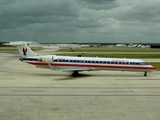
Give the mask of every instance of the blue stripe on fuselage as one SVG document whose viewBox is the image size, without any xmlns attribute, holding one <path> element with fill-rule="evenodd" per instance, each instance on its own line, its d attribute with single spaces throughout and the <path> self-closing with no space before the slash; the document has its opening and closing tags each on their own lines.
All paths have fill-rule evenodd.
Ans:
<svg viewBox="0 0 160 120">
<path fill-rule="evenodd" d="M 57 63 L 63 63 L 61 62 L 66 63 L 77 63 L 86 64 L 86 63 L 93 64 L 104 64 L 119 65 L 134 65 L 134 66 L 138 65 L 145 66 L 150 64 L 141 64 L 141 62 L 119 62 L 107 61 L 93 60 L 73 60 L 72 58 L 72 62 L 68 59 L 66 62 L 66 60 L 64 61 L 60 61 L 57 59 L 56 59 L 52 62 Z M 24 61 L 38 61 L 38 58 L 23 58 Z M 86 62 L 79 62 L 81 61 L 88 61 Z M 88 62 L 89 61 L 91 62 Z M 92 62 L 93 61 L 95 62 Z M 135 64 L 132 64 L 133 63 Z"/>
<path fill-rule="evenodd" d="M 38 59 L 36 58 L 23 58 L 23 60 L 32 61 L 38 61 Z"/>
</svg>

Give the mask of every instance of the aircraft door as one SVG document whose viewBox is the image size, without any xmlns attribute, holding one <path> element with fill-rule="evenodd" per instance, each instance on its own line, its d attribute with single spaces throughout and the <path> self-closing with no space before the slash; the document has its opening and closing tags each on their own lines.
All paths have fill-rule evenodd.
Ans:
<svg viewBox="0 0 160 120">
<path fill-rule="evenodd" d="M 78 65 L 81 65 L 83 61 L 84 60 L 82 60 L 79 58 L 77 61 Z M 77 56 L 80 57 L 82 56 L 80 55 Z"/>
<path fill-rule="evenodd" d="M 139 62 L 135 62 L 135 69 L 138 69 L 141 65 Z"/>
<path fill-rule="evenodd" d="M 130 66 L 131 65 L 133 70 L 137 69 L 138 66 L 137 66 L 135 62 L 130 62 Z"/>
<path fill-rule="evenodd" d="M 52 60 L 54 63 L 54 56 L 52 56 Z"/>
</svg>

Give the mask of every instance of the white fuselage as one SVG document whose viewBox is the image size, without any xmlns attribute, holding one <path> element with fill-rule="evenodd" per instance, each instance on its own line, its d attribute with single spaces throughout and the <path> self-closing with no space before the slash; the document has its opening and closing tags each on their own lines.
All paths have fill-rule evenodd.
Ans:
<svg viewBox="0 0 160 120">
<path fill-rule="evenodd" d="M 23 61 L 30 64 L 39 66 L 43 66 L 47 67 L 50 65 L 56 70 L 80 71 L 84 71 L 89 70 L 87 71 L 96 70 L 111 70 L 128 71 L 154 71 L 155 69 L 155 68 L 142 60 L 138 59 L 132 59 L 108 58 L 102 58 L 84 57 L 78 57 L 60 56 L 52 55 L 48 55 L 46 56 L 40 56 L 23 58 Z"/>
</svg>

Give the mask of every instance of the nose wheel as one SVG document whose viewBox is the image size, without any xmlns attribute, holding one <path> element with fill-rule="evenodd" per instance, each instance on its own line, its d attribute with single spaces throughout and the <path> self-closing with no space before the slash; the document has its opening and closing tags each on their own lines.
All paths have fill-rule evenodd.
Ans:
<svg viewBox="0 0 160 120">
<path fill-rule="evenodd" d="M 147 76 L 147 71 L 145 71 L 144 74 L 144 76 Z"/>
<path fill-rule="evenodd" d="M 74 77 L 78 76 L 79 72 L 78 71 L 74 71 L 72 74 L 73 78 Z"/>
</svg>

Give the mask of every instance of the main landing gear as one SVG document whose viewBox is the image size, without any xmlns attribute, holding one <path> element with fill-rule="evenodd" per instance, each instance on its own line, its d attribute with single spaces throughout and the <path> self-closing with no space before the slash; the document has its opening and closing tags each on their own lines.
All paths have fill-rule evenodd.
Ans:
<svg viewBox="0 0 160 120">
<path fill-rule="evenodd" d="M 144 74 L 144 76 L 147 76 L 147 71 L 145 71 Z"/>
<path fill-rule="evenodd" d="M 72 76 L 75 77 L 79 75 L 79 72 L 77 71 L 73 71 Z"/>
</svg>

